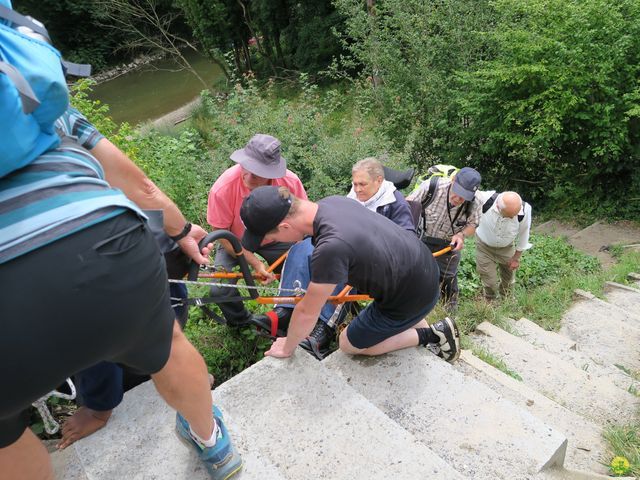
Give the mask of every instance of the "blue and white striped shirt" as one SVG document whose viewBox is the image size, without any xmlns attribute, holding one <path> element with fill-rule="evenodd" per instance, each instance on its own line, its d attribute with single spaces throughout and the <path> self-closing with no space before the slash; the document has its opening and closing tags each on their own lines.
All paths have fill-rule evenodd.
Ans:
<svg viewBox="0 0 640 480">
<path fill-rule="evenodd" d="M 26 166 L 0 178 L 0 264 L 95 224 L 113 217 L 129 209 L 141 213 L 137 206 L 127 198 L 120 190 L 112 188 L 104 179 L 104 170 L 98 161 L 85 149 L 76 142 L 65 141 L 58 148 L 48 151 Z M 66 134 L 77 135 L 87 147 L 93 148 L 103 136 L 76 110 L 70 108 L 56 125 Z"/>
</svg>

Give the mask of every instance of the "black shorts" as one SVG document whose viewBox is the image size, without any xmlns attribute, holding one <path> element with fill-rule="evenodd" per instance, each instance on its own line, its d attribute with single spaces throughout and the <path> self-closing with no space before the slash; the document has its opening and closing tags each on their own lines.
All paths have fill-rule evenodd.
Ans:
<svg viewBox="0 0 640 480">
<path fill-rule="evenodd" d="M 165 265 L 154 238 L 142 220 L 134 213 L 126 212 L 19 257 L 0 266 L 0 377 L 3 386 L 0 398 L 0 448 L 10 445 L 22 435 L 29 421 L 24 412 L 31 403 L 60 385 L 66 378 L 103 360 L 121 363 L 141 373 L 150 374 L 158 371 L 165 365 L 170 353 L 174 316 L 170 303 Z"/>
</svg>

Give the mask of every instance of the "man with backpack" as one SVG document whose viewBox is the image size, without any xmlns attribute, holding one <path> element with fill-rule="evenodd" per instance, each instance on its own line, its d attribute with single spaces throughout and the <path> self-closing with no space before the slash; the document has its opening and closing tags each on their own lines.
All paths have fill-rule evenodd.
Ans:
<svg viewBox="0 0 640 480">
<path fill-rule="evenodd" d="M 436 258 L 440 271 L 440 287 L 442 300 L 448 310 L 453 312 L 457 309 L 458 297 L 457 271 L 465 238 L 473 236 L 480 220 L 481 205 L 475 194 L 481 182 L 481 176 L 474 168 L 463 167 L 450 179 L 435 176 L 421 183 L 419 187 L 408 196 L 407 200 L 420 203 L 423 210 L 421 220 L 422 226 L 421 239 L 433 253 L 448 246 L 452 247 L 451 251 Z"/>
<path fill-rule="evenodd" d="M 476 194 L 482 205 L 482 214 L 479 225 L 476 231 L 476 266 L 483 285 L 484 295 L 488 300 L 494 300 L 499 293 L 502 297 L 508 294 L 515 281 L 515 270 L 520 266 L 520 258 L 523 252 L 531 247 L 529 240 L 532 210 L 530 205 L 522 200 L 516 192 L 508 192 L 483 191 Z"/>
</svg>

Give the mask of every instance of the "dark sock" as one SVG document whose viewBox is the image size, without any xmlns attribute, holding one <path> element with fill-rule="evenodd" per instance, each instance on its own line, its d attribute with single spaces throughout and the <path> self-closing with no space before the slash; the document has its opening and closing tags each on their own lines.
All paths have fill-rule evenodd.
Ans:
<svg viewBox="0 0 640 480">
<path fill-rule="evenodd" d="M 430 343 L 433 344 L 433 343 L 437 344 L 440 342 L 440 338 L 429 328 L 416 328 L 417 333 L 419 338 L 419 345 L 425 346 Z"/>
</svg>

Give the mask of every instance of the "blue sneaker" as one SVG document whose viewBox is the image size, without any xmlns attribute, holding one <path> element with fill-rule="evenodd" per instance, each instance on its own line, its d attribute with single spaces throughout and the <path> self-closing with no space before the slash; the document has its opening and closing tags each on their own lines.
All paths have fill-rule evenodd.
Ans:
<svg viewBox="0 0 640 480">
<path fill-rule="evenodd" d="M 196 449 L 200 457 L 205 464 L 208 471 L 212 479 L 217 480 L 225 480 L 239 472 L 243 465 L 241 457 L 232 444 L 227 430 L 223 422 L 222 414 L 216 406 L 213 406 L 213 415 L 218 427 L 218 437 L 215 446 L 211 447 L 203 447 L 192 437 L 188 423 L 178 412 L 176 416 L 176 430 L 181 440 Z"/>
</svg>

